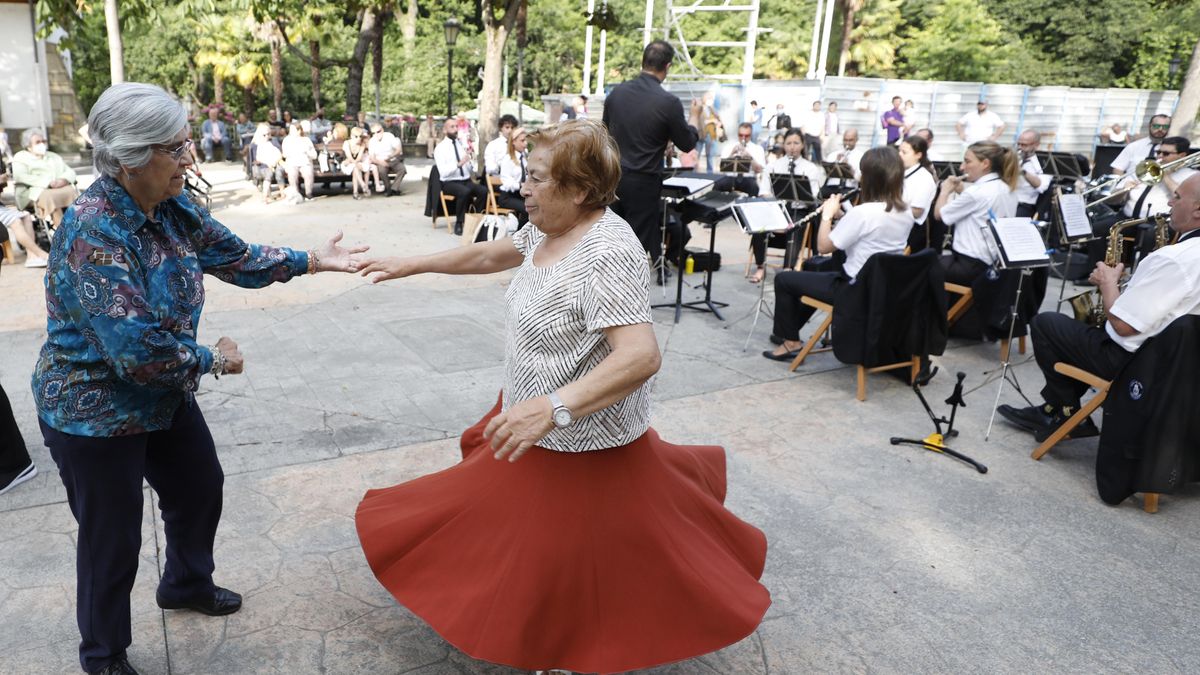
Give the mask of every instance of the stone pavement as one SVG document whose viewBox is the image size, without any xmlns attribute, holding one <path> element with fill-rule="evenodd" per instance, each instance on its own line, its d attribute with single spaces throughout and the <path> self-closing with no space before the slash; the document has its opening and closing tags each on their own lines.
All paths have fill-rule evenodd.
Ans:
<svg viewBox="0 0 1200 675">
<path fill-rule="evenodd" d="M 1200 503 L 1195 486 L 1163 499 L 1160 514 L 1146 515 L 1134 499 L 1114 509 L 1099 502 L 1093 484 L 1094 439 L 1066 442 L 1040 462 L 1030 461 L 1031 438 L 998 422 L 987 442 L 984 435 L 997 384 L 968 393 L 953 445 L 991 467 L 985 476 L 946 456 L 887 444 L 892 435 L 924 436 L 931 427 L 912 391 L 891 376 L 871 376 L 865 404 L 854 400 L 854 371 L 823 352 L 795 373 L 762 357 L 769 325 L 761 321 L 748 351 L 741 351 L 750 322 L 731 324 L 689 311 L 676 326 L 669 310 L 654 311 L 665 363 L 655 385 L 654 426 L 671 442 L 721 443 L 729 452 L 729 508 L 766 532 L 770 545 L 764 581 L 774 599 L 766 620 L 750 638 L 719 652 L 651 673 L 966 672 L 1195 672 L 1200 550 Z M 457 459 L 457 435 L 489 408 L 501 383 L 504 273 L 487 277 L 425 277 L 371 287 L 356 276 L 322 275 L 252 292 L 210 280 L 202 333 L 206 342 L 228 334 L 246 353 L 246 374 L 204 381 L 199 396 L 226 472 L 225 509 L 216 549 L 218 582 L 246 594 L 243 611 L 222 619 L 156 609 L 152 595 L 161 569 L 162 526 L 153 493 L 147 488 L 141 567 L 134 593 L 132 663 L 145 673 L 512 673 L 461 654 L 399 605 L 375 582 L 359 550 L 352 515 L 363 492 L 450 466 Z M 0 673 L 65 673 L 77 671 L 73 568 L 76 530 L 52 461 L 40 441 L 27 380 L 45 331 L 39 271 L 7 266 L 0 278 L 0 374 L 41 474 L 0 499 Z M 422 216 L 423 185 L 413 171 L 406 196 L 354 202 L 347 196 L 323 197 L 305 205 L 262 204 L 237 181 L 236 170 L 213 167 L 219 218 L 248 240 L 310 248 L 337 227 L 383 254 L 432 252 L 458 243 Z M 714 297 L 728 302 L 731 321 L 753 308 L 758 290 L 742 279 L 747 238 L 725 224 L 716 238 L 726 264 L 715 276 Z M 968 387 L 980 386 L 997 363 L 997 345 L 954 342 L 941 361 L 944 371 L 966 371 Z M 926 390 L 939 413 L 954 379 L 944 372 Z M 1025 361 L 1015 369 L 1031 398 L 1041 385 L 1037 367 Z M 1020 402 L 1009 386 L 1002 399 Z"/>
</svg>

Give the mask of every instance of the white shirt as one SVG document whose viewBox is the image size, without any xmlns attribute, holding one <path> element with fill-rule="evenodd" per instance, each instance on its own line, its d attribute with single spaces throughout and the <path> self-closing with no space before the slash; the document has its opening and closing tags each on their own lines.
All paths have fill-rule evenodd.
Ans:
<svg viewBox="0 0 1200 675">
<path fill-rule="evenodd" d="M 501 158 L 507 155 L 507 149 L 508 139 L 501 134 L 491 141 L 485 146 L 484 153 L 485 171 L 489 174 L 498 174 L 500 170 L 500 164 Z"/>
<path fill-rule="evenodd" d="M 975 142 L 989 140 L 994 133 L 1004 124 L 998 115 L 990 110 L 986 110 L 981 114 L 977 111 L 972 111 L 965 114 L 958 122 L 963 125 L 965 138 L 964 143 L 969 145 Z"/>
<path fill-rule="evenodd" d="M 1050 176 L 1042 173 L 1042 168 L 1037 158 L 1035 154 L 1020 165 L 1020 175 L 1018 176 L 1016 193 L 1019 204 L 1035 204 L 1041 194 L 1045 192 L 1050 186 Z M 1035 174 L 1040 180 L 1039 186 L 1035 188 L 1028 181 L 1025 176 L 1026 172 Z"/>
<path fill-rule="evenodd" d="M 1153 159 L 1153 149 L 1160 145 L 1162 140 L 1155 140 L 1148 136 L 1132 142 L 1128 144 L 1111 164 L 1111 169 L 1130 174 L 1139 162 L 1146 159 Z"/>
<path fill-rule="evenodd" d="M 273 168 L 282 158 L 282 153 L 274 144 L 269 141 L 255 143 L 255 162 Z"/>
<path fill-rule="evenodd" d="M 801 122 L 802 132 L 807 135 L 814 136 L 823 136 L 825 128 L 825 115 L 824 111 L 818 110 L 816 111 L 810 111 L 804 114 Z"/>
<path fill-rule="evenodd" d="M 316 158 L 315 148 L 310 138 L 303 135 L 297 136 L 289 135 L 283 139 L 281 146 L 282 154 L 287 167 L 301 167 L 311 165 L 312 160 Z"/>
<path fill-rule="evenodd" d="M 906 171 L 904 181 L 903 200 L 909 205 L 910 209 L 915 208 L 922 209 L 922 213 L 919 217 L 915 217 L 915 223 L 919 225 L 924 223 L 928 217 L 937 188 L 937 184 L 932 173 L 918 164 Z"/>
<path fill-rule="evenodd" d="M 889 212 L 885 210 L 886 204 L 882 202 L 872 202 L 859 205 L 842 217 L 830 231 L 830 239 L 836 248 L 845 252 L 847 257 L 843 267 L 844 272 L 853 280 L 871 255 L 878 253 L 903 253 L 914 221 L 911 210 L 907 207 Z"/>
<path fill-rule="evenodd" d="M 501 180 L 500 190 L 507 192 L 519 192 L 523 178 L 527 178 L 526 153 L 517 153 L 517 160 L 513 159 L 506 153 L 501 156 L 498 167 Z"/>
<path fill-rule="evenodd" d="M 524 258 L 507 289 L 505 372 L 502 407 L 506 411 L 517 403 L 548 394 L 588 374 L 613 351 L 603 329 L 610 327 L 653 323 L 649 303 L 649 270 L 644 249 L 628 223 L 608 209 L 559 262 L 541 267 L 533 265 L 534 254 L 546 236 L 532 223 L 514 233 L 511 242 Z M 650 421 L 650 379 L 621 400 L 592 414 L 576 418 L 569 427 L 553 429 L 537 443 L 540 447 L 561 452 L 580 452 L 614 447 L 630 443 L 647 431 Z"/>
<path fill-rule="evenodd" d="M 1017 205 L 1016 195 L 995 173 L 991 173 L 968 185 L 942 208 L 941 217 L 946 225 L 954 227 L 952 251 L 974 258 L 987 264 L 993 264 L 996 260 L 996 254 L 993 250 L 994 244 L 984 230 L 988 226 L 989 212 L 997 218 L 1014 217 Z"/>
<path fill-rule="evenodd" d="M 436 146 L 434 152 L 434 160 L 439 172 L 440 181 L 466 180 L 470 178 L 470 164 L 460 167 L 459 163 L 467 154 L 467 145 L 462 139 L 452 139 L 445 137 Z"/>
<path fill-rule="evenodd" d="M 1127 286 L 1113 305 L 1109 313 L 1127 323 L 1140 333 L 1129 337 L 1120 337 L 1109 322 L 1104 328 L 1111 339 L 1129 352 L 1135 352 L 1144 341 L 1160 333 L 1173 321 L 1181 316 L 1200 314 L 1200 235 L 1193 234 L 1182 242 L 1161 248 L 1142 259 Z"/>
<path fill-rule="evenodd" d="M 1112 132 L 1110 129 L 1108 136 L 1108 142 L 1116 144 L 1123 143 L 1128 139 L 1128 133 L 1125 129 L 1118 132 Z"/>
<path fill-rule="evenodd" d="M 808 178 L 811 191 L 814 198 L 818 197 L 820 188 L 824 185 L 826 176 L 823 168 L 802 157 L 794 159 L 794 166 L 790 167 L 793 160 L 786 156 L 773 161 L 767 169 L 770 174 L 789 175 L 789 167 L 793 169 L 790 173 Z"/>
<path fill-rule="evenodd" d="M 1134 189 L 1130 192 L 1122 209 L 1123 215 L 1130 218 L 1139 218 L 1158 214 L 1167 213 L 1170 209 L 1168 203 L 1171 195 L 1166 183 L 1164 181 L 1152 186 L 1142 186 Z M 1183 167 L 1170 174 L 1171 180 L 1178 184 L 1198 173 L 1195 169 Z M 1127 183 L 1137 181 L 1134 176 L 1130 175 L 1116 185 L 1118 190 Z M 1134 214 L 1134 209 L 1139 206 L 1140 201 L 1140 212 Z M 1141 200 L 1142 194 L 1146 192 L 1146 198 Z"/>
<path fill-rule="evenodd" d="M 368 151 L 373 159 L 382 160 L 388 160 L 401 149 L 401 141 L 394 135 L 386 131 L 378 135 L 372 135 L 368 143 Z"/>
<path fill-rule="evenodd" d="M 766 164 L 765 151 L 761 146 L 755 143 L 751 142 L 743 146 L 738 142 L 731 142 L 721 157 L 730 158 L 741 149 L 741 154 L 749 156 L 753 163 L 757 164 L 760 169 L 754 173 L 759 173 Z"/>
<path fill-rule="evenodd" d="M 860 162 L 862 158 L 865 154 L 866 150 L 857 146 L 851 150 L 846 150 L 844 147 L 834 155 L 834 163 L 846 163 L 852 167 L 856 179 L 861 176 Z"/>
</svg>

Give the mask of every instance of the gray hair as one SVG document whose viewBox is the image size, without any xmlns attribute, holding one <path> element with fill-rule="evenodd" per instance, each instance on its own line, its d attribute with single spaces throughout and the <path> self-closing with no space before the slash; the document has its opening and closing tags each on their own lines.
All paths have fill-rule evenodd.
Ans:
<svg viewBox="0 0 1200 675">
<path fill-rule="evenodd" d="M 37 135 L 43 139 L 47 139 L 46 133 L 42 129 L 34 127 L 35 128 L 30 128 L 23 131 L 20 138 L 22 148 L 28 148 L 31 144 L 33 136 Z"/>
<path fill-rule="evenodd" d="M 94 166 L 99 174 L 114 177 L 120 173 L 123 166 L 137 168 L 149 163 L 152 153 L 151 145 L 170 143 L 187 124 L 187 115 L 183 106 L 160 87 L 149 84 L 128 82 L 111 86 L 102 93 L 92 108 L 88 118 L 89 132 L 94 148 Z"/>
</svg>

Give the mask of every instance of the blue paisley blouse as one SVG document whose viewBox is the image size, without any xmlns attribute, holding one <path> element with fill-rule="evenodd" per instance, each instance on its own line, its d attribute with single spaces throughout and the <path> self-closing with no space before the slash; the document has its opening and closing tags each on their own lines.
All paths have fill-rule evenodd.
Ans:
<svg viewBox="0 0 1200 675">
<path fill-rule="evenodd" d="M 49 331 L 31 381 L 40 419 L 63 433 L 94 437 L 121 436 L 169 428 L 176 409 L 193 395 L 201 376 L 212 368 L 213 352 L 196 343 L 196 331 L 204 302 L 203 273 L 242 287 L 257 288 L 307 272 L 308 253 L 245 243 L 185 195 L 160 202 L 151 221 L 116 181 L 106 176 L 96 181 L 68 210 L 54 238 L 45 282 Z"/>
</svg>

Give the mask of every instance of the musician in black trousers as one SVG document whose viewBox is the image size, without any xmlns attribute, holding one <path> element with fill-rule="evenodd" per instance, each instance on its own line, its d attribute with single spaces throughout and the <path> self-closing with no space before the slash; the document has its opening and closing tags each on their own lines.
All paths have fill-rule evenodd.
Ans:
<svg viewBox="0 0 1200 675">
<path fill-rule="evenodd" d="M 685 120 L 681 101 L 660 86 L 669 71 L 675 51 L 666 41 L 657 40 L 648 44 L 643 51 L 642 72 L 638 77 L 616 86 L 606 99 L 602 118 L 620 151 L 621 175 L 613 210 L 628 222 L 653 262 L 662 257 L 661 243 L 662 209 L 660 201 L 664 151 L 669 140 L 681 152 L 689 152 L 697 145 L 703 102 L 699 99 L 692 99 L 689 117 Z"/>
</svg>

